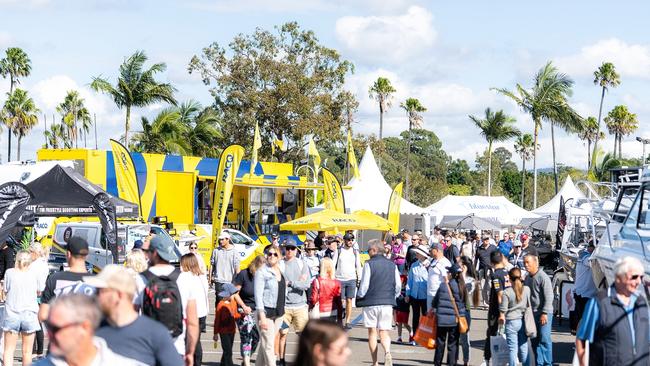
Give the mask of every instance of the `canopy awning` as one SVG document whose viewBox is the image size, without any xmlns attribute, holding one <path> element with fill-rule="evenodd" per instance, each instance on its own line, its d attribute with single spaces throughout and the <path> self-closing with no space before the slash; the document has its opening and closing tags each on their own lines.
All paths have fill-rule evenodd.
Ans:
<svg viewBox="0 0 650 366">
<path fill-rule="evenodd" d="M 328 209 L 324 209 L 315 213 L 298 218 L 280 225 L 280 230 L 285 231 L 299 232 L 312 231 L 321 231 L 342 232 L 348 230 L 386 230 L 391 227 L 384 219 L 369 212 L 364 212 L 352 214 L 347 214 Z"/>
<path fill-rule="evenodd" d="M 437 225 L 442 220 L 443 216 L 466 216 L 472 214 L 477 217 L 491 219 L 499 222 L 505 226 L 512 226 L 516 225 L 524 218 L 539 218 L 539 215 L 526 210 L 511 202 L 506 198 L 502 196 L 460 196 L 448 195 L 439 201 L 426 208 L 430 215 L 435 217 Z"/>
</svg>

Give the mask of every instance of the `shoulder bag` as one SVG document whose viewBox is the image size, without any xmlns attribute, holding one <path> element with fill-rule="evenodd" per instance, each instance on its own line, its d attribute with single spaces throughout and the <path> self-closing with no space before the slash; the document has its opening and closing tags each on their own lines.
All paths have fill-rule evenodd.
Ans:
<svg viewBox="0 0 650 366">
<path fill-rule="evenodd" d="M 526 309 L 524 313 L 524 324 L 526 336 L 530 338 L 535 338 L 537 335 L 537 330 L 535 321 L 530 300 L 530 292 L 527 297 L 527 305 Z"/>
<path fill-rule="evenodd" d="M 459 311 L 457 305 L 455 301 L 454 295 L 452 291 L 447 278 L 445 278 L 445 282 L 449 293 L 454 310 L 456 318 L 456 320 L 458 324 L 459 333 L 464 334 L 468 332 L 469 328 L 467 321 L 467 319 L 463 316 L 462 318 L 459 314 Z"/>
</svg>

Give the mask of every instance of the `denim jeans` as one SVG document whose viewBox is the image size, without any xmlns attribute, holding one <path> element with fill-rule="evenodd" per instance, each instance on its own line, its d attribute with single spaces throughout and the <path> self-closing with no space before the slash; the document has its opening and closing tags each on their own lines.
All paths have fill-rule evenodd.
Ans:
<svg viewBox="0 0 650 366">
<path fill-rule="evenodd" d="M 524 366 L 529 366 L 528 347 L 528 339 L 525 333 L 525 329 L 523 325 L 523 319 L 518 319 L 514 320 L 506 320 L 505 327 L 505 333 L 509 351 L 509 366 L 516 366 L 519 358 Z"/>
<path fill-rule="evenodd" d="M 547 314 L 547 323 L 541 327 L 540 320 L 541 313 L 536 313 L 534 316 L 537 328 L 537 337 L 532 339 L 531 338 L 532 347 L 535 353 L 536 365 L 539 366 L 552 366 L 553 362 L 552 351 L 551 328 L 552 328 L 552 314 Z"/>
</svg>

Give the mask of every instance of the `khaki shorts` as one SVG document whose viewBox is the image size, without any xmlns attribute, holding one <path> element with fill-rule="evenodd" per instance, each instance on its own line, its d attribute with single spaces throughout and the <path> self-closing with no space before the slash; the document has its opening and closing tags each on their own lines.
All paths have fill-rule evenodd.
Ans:
<svg viewBox="0 0 650 366">
<path fill-rule="evenodd" d="M 297 333 L 301 333 L 309 319 L 308 306 L 299 308 L 291 309 L 285 309 L 284 321 L 289 327 L 285 329 L 281 329 L 280 332 L 282 334 L 288 334 L 290 328 L 293 328 Z"/>
</svg>

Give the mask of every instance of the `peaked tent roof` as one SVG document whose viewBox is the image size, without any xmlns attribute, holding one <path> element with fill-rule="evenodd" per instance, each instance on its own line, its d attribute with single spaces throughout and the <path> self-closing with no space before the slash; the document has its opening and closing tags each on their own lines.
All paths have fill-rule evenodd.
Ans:
<svg viewBox="0 0 650 366">
<path fill-rule="evenodd" d="M 531 211 L 540 215 L 551 215 L 555 217 L 559 214 L 560 202 L 561 197 L 565 200 L 572 198 L 576 200 L 580 198 L 585 198 L 585 196 L 581 191 L 577 189 L 570 176 L 567 176 L 566 180 L 559 191 L 550 201 L 543 205 Z"/>
<path fill-rule="evenodd" d="M 442 220 L 443 216 L 456 216 L 473 214 L 477 217 L 496 220 L 505 226 L 511 226 L 516 225 L 520 222 L 522 218 L 538 218 L 539 215 L 526 210 L 511 202 L 503 196 L 460 196 L 448 195 L 439 201 L 431 205 L 427 208 L 431 216 L 435 216 L 436 225 Z"/>
<path fill-rule="evenodd" d="M 58 164 L 44 174 L 26 185 L 33 192 L 34 197 L 28 204 L 28 209 L 33 210 L 37 216 L 92 216 L 96 215 L 93 205 L 93 201 L 96 195 L 105 191 L 92 183 L 71 168 L 64 168 Z M 115 213 L 117 217 L 139 217 L 138 205 L 110 195 L 109 199 L 115 206 Z"/>
<path fill-rule="evenodd" d="M 370 147 L 368 146 L 363 156 L 359 165 L 360 178 L 353 177 L 348 183 L 350 189 L 344 191 L 346 206 L 350 211 L 367 210 L 376 213 L 387 213 L 390 198 L 393 189 L 388 184 L 385 180 L 380 171 Z M 426 213 L 426 210 L 402 198 L 400 205 L 400 213 L 417 215 Z"/>
</svg>

